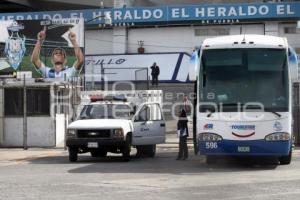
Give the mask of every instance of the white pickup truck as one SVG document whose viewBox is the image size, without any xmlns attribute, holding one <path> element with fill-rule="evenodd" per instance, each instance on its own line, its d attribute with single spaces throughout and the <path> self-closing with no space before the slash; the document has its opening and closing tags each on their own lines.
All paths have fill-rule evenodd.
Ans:
<svg viewBox="0 0 300 200">
<path fill-rule="evenodd" d="M 151 157 L 155 157 L 156 148 L 156 144 L 165 143 L 165 121 L 161 107 L 162 95 L 162 91 L 156 90 L 147 90 L 145 91 L 136 91 L 132 92 L 122 91 L 121 95 L 113 92 L 97 91 L 87 92 L 85 95 L 88 102 L 84 101 L 81 106 L 80 113 L 76 121 L 70 123 L 68 127 L 66 144 L 69 151 L 69 160 L 73 162 L 77 161 L 79 153 L 83 153 L 90 152 L 92 157 L 105 157 L 107 152 L 118 153 L 122 153 L 123 158 L 126 162 L 130 160 L 130 155 L 131 147 L 137 147 L 137 155 L 143 155 Z"/>
</svg>

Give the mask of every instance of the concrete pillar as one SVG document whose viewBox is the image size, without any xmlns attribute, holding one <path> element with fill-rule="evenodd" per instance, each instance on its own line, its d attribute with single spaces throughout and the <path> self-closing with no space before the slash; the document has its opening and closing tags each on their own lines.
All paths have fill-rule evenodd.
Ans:
<svg viewBox="0 0 300 200">
<path fill-rule="evenodd" d="M 4 90 L 2 86 L 0 86 L 0 148 L 3 145 L 4 141 Z"/>
<path fill-rule="evenodd" d="M 116 54 L 122 54 L 127 53 L 127 47 L 128 39 L 127 41 L 128 33 L 127 28 L 125 27 L 114 27 L 113 30 L 113 53 Z"/>
<path fill-rule="evenodd" d="M 113 30 L 113 46 L 112 50 L 114 54 L 123 54 L 127 53 L 127 45 L 128 41 L 127 40 L 128 36 L 128 32 L 126 27 L 114 27 Z M 114 7 L 116 8 L 131 7 L 133 2 L 133 0 L 114 0 Z"/>
<path fill-rule="evenodd" d="M 114 0 L 114 6 L 115 8 L 130 7 L 132 6 L 134 0 Z"/>
<path fill-rule="evenodd" d="M 278 22 L 268 21 L 269 22 L 265 22 L 265 35 L 279 36 L 279 26 Z"/>
</svg>

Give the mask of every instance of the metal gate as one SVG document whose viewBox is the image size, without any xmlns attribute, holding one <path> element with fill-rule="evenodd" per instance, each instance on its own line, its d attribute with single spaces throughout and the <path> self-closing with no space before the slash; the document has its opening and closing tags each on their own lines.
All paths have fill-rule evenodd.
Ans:
<svg viewBox="0 0 300 200">
<path fill-rule="evenodd" d="M 300 111 L 299 102 L 300 96 L 299 89 L 299 82 L 297 82 L 293 84 L 293 103 L 292 107 L 293 121 L 293 133 L 295 137 L 295 144 L 300 144 L 300 128 L 299 124 L 300 120 Z"/>
<path fill-rule="evenodd" d="M 149 88 L 149 83 L 148 68 L 143 68 L 135 70 L 135 80 L 136 90 L 146 90 L 144 89 L 148 90 Z"/>
</svg>

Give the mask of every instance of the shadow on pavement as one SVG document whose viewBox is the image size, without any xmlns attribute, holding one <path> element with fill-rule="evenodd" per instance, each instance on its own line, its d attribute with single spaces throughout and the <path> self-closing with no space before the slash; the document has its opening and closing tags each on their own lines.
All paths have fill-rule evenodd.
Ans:
<svg viewBox="0 0 300 200">
<path fill-rule="evenodd" d="M 189 159 L 185 160 L 175 160 L 178 152 L 160 152 L 153 158 L 135 158 L 133 154 L 130 162 L 124 162 L 119 154 L 115 156 L 111 154 L 105 158 L 93 158 L 88 154 L 80 154 L 78 161 L 74 163 L 70 163 L 66 155 L 38 158 L 30 161 L 31 164 L 62 164 L 67 165 L 69 173 L 153 173 L 174 174 L 181 175 L 179 174 L 191 175 L 214 172 L 233 172 L 246 171 L 269 170 L 274 170 L 277 166 L 277 161 L 270 159 L 253 159 L 241 158 L 237 159 L 227 158 L 218 158 L 214 164 L 206 164 L 204 156 L 195 156 L 191 150 Z"/>
</svg>

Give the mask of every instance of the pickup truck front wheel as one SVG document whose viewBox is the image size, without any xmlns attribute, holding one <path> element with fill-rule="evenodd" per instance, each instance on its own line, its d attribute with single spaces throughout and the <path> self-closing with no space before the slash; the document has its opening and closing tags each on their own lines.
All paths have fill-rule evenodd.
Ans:
<svg viewBox="0 0 300 200">
<path fill-rule="evenodd" d="M 126 139 L 126 141 L 122 151 L 122 156 L 124 161 L 127 162 L 130 160 L 131 144 L 131 140 L 130 136 L 127 136 Z"/>
<path fill-rule="evenodd" d="M 76 162 L 78 159 L 78 148 L 73 147 L 69 147 L 68 149 L 69 153 L 69 161 L 72 162 Z"/>
<path fill-rule="evenodd" d="M 154 157 L 156 153 L 156 145 L 140 145 L 142 146 L 137 146 L 137 152 L 136 157 Z"/>
</svg>

